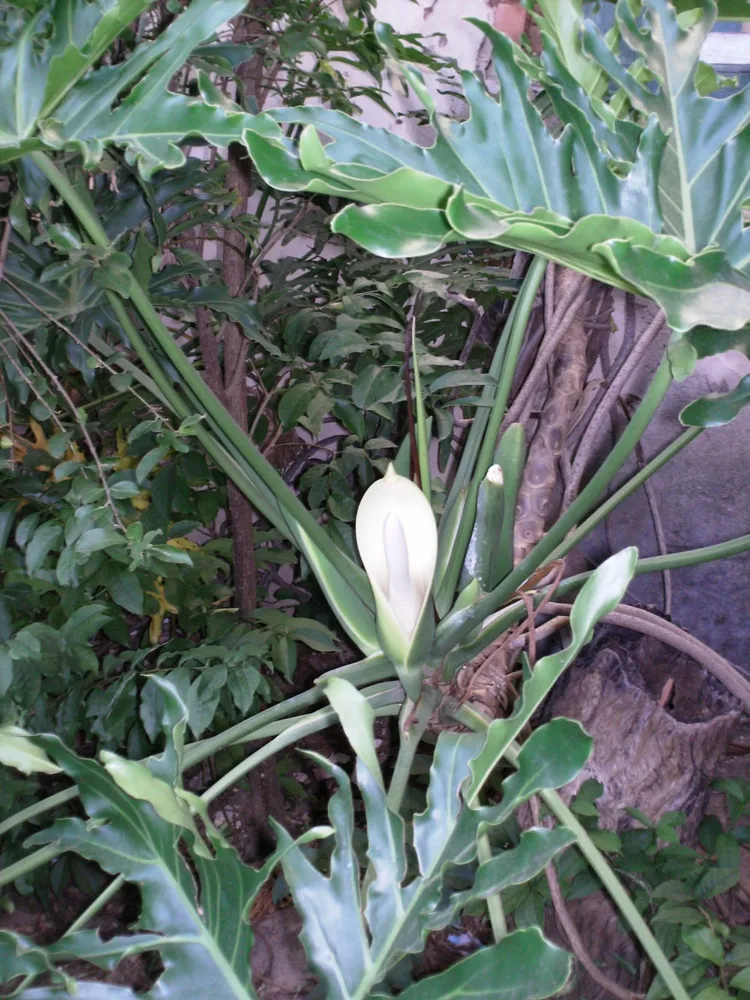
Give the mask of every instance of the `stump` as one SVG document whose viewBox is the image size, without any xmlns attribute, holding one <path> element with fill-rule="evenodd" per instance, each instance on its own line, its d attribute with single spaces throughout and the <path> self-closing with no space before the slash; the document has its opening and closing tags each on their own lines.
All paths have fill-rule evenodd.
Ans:
<svg viewBox="0 0 750 1000">
<path fill-rule="evenodd" d="M 606 629 L 562 681 L 544 708 L 544 717 L 562 716 L 578 720 L 595 741 L 592 756 L 578 778 L 562 792 L 568 802 L 585 780 L 593 778 L 602 784 L 605 791 L 597 803 L 602 827 L 621 831 L 637 823 L 623 811 L 628 806 L 636 807 L 654 821 L 669 810 L 685 812 L 688 821 L 681 829 L 682 842 L 694 844 L 698 825 L 706 810 L 710 782 L 740 717 L 739 704 L 712 676 L 688 658 L 657 641 L 643 637 L 635 639 L 617 629 Z M 581 932 L 593 958 L 614 982 L 633 990 L 639 984 L 614 956 L 618 955 L 638 965 L 638 953 L 633 941 L 623 932 L 616 909 L 602 893 L 568 903 L 570 913 Z M 573 991 L 580 1000 L 606 1000 L 609 996 L 581 970 Z M 658 703 L 668 681 L 674 681 L 673 695 L 664 707 Z M 554 936 L 567 946 L 562 930 L 551 928 Z"/>
</svg>

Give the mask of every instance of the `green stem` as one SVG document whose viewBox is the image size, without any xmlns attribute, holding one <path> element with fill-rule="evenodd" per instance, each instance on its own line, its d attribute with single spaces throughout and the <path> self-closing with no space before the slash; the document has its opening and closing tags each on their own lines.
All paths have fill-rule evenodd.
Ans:
<svg viewBox="0 0 750 1000">
<path fill-rule="evenodd" d="M 71 925 L 65 933 L 69 935 L 81 930 L 117 893 L 123 885 L 125 880 L 122 875 L 117 875 L 109 884 Z"/>
<path fill-rule="evenodd" d="M 5 867 L 0 873 L 0 887 L 11 884 L 17 879 L 28 874 L 43 865 L 54 860 L 61 853 L 58 845 L 54 843 L 45 846 L 14 863 Z"/>
<path fill-rule="evenodd" d="M 568 533 L 589 511 L 639 441 L 670 386 L 672 379 L 669 361 L 664 357 L 639 406 L 618 442 L 577 499 L 552 527 L 524 560 L 492 591 L 473 605 L 455 612 L 441 622 L 437 631 L 435 651 L 437 655 L 446 654 L 483 619 L 494 612 L 513 596 L 520 587 L 534 572 L 548 561 L 551 554 L 565 539 Z"/>
<path fill-rule="evenodd" d="M 429 440 L 427 434 L 427 422 L 416 348 L 416 329 L 412 331 L 412 364 L 414 375 L 414 392 L 417 423 L 417 447 L 421 486 L 423 492 L 428 502 L 432 505 L 431 475 L 429 451 Z"/>
<path fill-rule="evenodd" d="M 436 597 L 436 603 L 440 612 L 451 607 L 476 517 L 478 490 L 493 460 L 500 428 L 506 409 L 518 358 L 526 332 L 529 318 L 539 286 L 544 276 L 546 261 L 542 258 L 535 258 L 531 265 L 513 306 L 507 325 L 509 330 L 502 369 L 475 466 L 472 459 L 473 473 L 447 568 Z M 477 448 L 470 435 L 466 445 Z M 469 468 L 462 474 L 469 475 Z M 461 471 L 460 466 L 456 481 Z"/>
<path fill-rule="evenodd" d="M 577 845 L 609 893 L 675 1000 L 689 1000 L 688 994 L 647 924 L 633 903 L 628 894 L 605 858 L 591 840 L 587 832 L 556 791 L 548 790 L 539 793 L 547 806 L 560 822 L 576 835 Z M 519 747 L 514 746 L 506 752 L 505 757 L 513 763 Z"/>
<path fill-rule="evenodd" d="M 471 476 L 485 433 L 490 416 L 489 408 L 485 405 L 477 409 L 459 461 L 458 467 L 445 504 L 446 512 L 450 510 Z M 499 382 L 504 369 L 504 363 L 511 333 L 514 327 L 517 300 L 528 292 L 532 305 L 544 275 L 546 261 L 542 258 L 536 258 L 530 266 L 518 292 L 513 307 L 499 339 L 487 375 Z M 497 398 L 499 388 L 490 384 L 484 387 L 481 396 L 482 404 L 488 404 Z"/>
<path fill-rule="evenodd" d="M 381 654 L 356 663 L 337 668 L 321 675 L 313 688 L 268 709 L 256 716 L 236 724 L 218 735 L 201 741 L 186 748 L 184 756 L 184 767 L 192 766 L 206 759 L 227 746 L 245 740 L 263 725 L 294 714 L 311 706 L 324 699 L 324 680 L 333 677 L 344 678 L 356 687 L 392 679 L 395 675 L 395 667 Z"/>
<path fill-rule="evenodd" d="M 703 432 L 704 428 L 691 428 L 685 432 L 671 444 L 664 449 L 648 463 L 634 476 L 625 483 L 603 504 L 596 510 L 568 536 L 569 537 L 551 553 L 549 560 L 553 561 L 562 558 L 570 551 L 620 504 L 678 453 Z"/>
<path fill-rule="evenodd" d="M 0 836 L 17 827 L 76 798 L 78 794 L 78 786 L 72 786 L 32 804 L 24 809 L 17 812 L 0 823 Z"/>
<path fill-rule="evenodd" d="M 500 941 L 508 934 L 508 929 L 500 892 L 496 892 L 488 897 L 486 901 L 488 913 L 495 943 Z M 484 833 L 477 840 L 477 852 L 479 865 L 489 861 L 493 858 L 488 834 Z"/>
<path fill-rule="evenodd" d="M 131 274 L 130 298 L 156 341 L 173 365 L 198 405 L 199 412 L 204 412 L 213 422 L 217 430 L 245 460 L 264 485 L 273 493 L 283 512 L 292 523 L 288 527 L 294 532 L 293 524 L 298 522 L 319 550 L 347 581 L 366 605 L 373 610 L 374 606 L 369 583 L 362 569 L 343 553 L 288 486 L 280 475 L 260 453 L 208 386 L 167 330 L 145 291 Z M 55 187 L 94 243 L 105 249 L 111 248 L 111 243 L 102 225 L 71 183 L 46 154 L 35 151 L 29 156 Z M 146 356 L 139 354 L 144 363 L 150 353 L 144 344 Z"/>
<path fill-rule="evenodd" d="M 426 684 L 416 705 L 408 697 L 404 701 L 399 720 L 399 731 L 400 741 L 398 754 L 387 796 L 387 806 L 395 813 L 399 813 L 407 786 L 418 745 L 440 698 L 439 689 Z"/>
<path fill-rule="evenodd" d="M 635 575 L 685 568 L 737 555 L 750 549 L 750 533 L 724 542 L 671 554 L 640 559 L 636 562 Z M 554 595 L 562 596 L 580 587 L 595 571 L 589 571 L 568 578 L 561 583 Z"/>
<path fill-rule="evenodd" d="M 249 771 L 281 750 L 329 726 L 338 722 L 338 715 L 332 707 L 325 707 L 298 720 L 263 747 L 238 764 L 224 775 L 200 796 L 203 801 L 210 803 L 239 780 Z M 378 685 L 378 690 L 362 692 L 378 715 L 396 715 L 403 701 L 403 691 L 399 683 L 393 683 L 386 685 Z"/>
</svg>

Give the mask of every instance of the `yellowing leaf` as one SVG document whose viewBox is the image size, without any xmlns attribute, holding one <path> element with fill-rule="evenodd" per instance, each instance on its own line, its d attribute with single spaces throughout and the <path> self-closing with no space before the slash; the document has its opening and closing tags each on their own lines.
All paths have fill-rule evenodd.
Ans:
<svg viewBox="0 0 750 1000">
<path fill-rule="evenodd" d="M 151 616 L 151 621 L 149 629 L 149 640 L 152 645 L 157 645 L 161 637 L 164 617 L 167 613 L 174 614 L 178 613 L 179 609 L 173 605 L 167 600 L 162 577 L 156 579 L 154 591 L 147 591 L 147 594 L 155 598 L 158 604 L 158 609 L 156 613 Z"/>
<path fill-rule="evenodd" d="M 146 490 L 141 490 L 135 497 L 131 498 L 131 505 L 136 509 L 142 511 L 147 509 L 150 505 L 150 491 Z"/>
<path fill-rule="evenodd" d="M 200 551 L 200 546 L 190 539 L 183 537 L 179 537 L 177 538 L 169 539 L 166 544 L 179 549 L 191 551 Z"/>
</svg>

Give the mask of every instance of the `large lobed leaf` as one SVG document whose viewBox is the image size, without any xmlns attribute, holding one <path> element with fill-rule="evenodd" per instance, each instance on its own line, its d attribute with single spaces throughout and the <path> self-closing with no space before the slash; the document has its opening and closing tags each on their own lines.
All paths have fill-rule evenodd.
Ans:
<svg viewBox="0 0 750 1000">
<path fill-rule="evenodd" d="M 194 0 L 155 41 L 141 42 L 123 63 L 93 67 L 115 38 L 151 4 L 146 0 L 97 0 L 54 0 L 50 7 L 28 21 L 14 45 L 0 51 L 0 78 L 4 92 L 16 95 L 0 107 L 0 160 L 8 160 L 43 146 L 79 151 L 88 167 L 95 166 L 108 144 L 124 147 L 128 161 L 137 164 L 145 177 L 162 168 L 182 166 L 186 159 L 178 144 L 190 135 L 201 136 L 216 146 L 225 146 L 237 138 L 251 118 L 236 107 L 227 109 L 222 95 L 202 70 L 198 76 L 200 97 L 190 97 L 169 91 L 170 80 L 184 65 L 192 51 L 244 8 L 244 0 Z"/>
<path fill-rule="evenodd" d="M 56 821 L 49 829 L 32 837 L 30 843 L 55 843 L 61 851 L 73 851 L 99 864 L 106 871 L 139 886 L 142 911 L 133 933 L 103 942 L 95 932 L 69 933 L 47 949 L 10 932 L 0 935 L 0 981 L 7 983 L 19 976 L 51 972 L 54 982 L 73 983 L 56 963 L 81 958 L 109 970 L 126 956 L 145 951 L 159 951 L 164 969 L 147 998 L 213 997 L 217 1000 L 252 1000 L 256 995 L 251 982 L 249 958 L 253 935 L 247 918 L 252 901 L 281 856 L 276 852 L 258 871 L 244 864 L 202 812 L 209 845 L 199 836 L 191 815 L 191 807 L 201 809 L 199 802 L 181 790 L 178 783 L 186 718 L 186 708 L 170 683 L 152 679 L 160 687 L 166 711 L 168 743 L 163 756 L 150 759 L 148 767 L 112 754 L 102 754 L 104 764 L 76 756 L 55 736 L 37 736 L 32 741 L 76 782 L 88 819 L 68 818 Z M 81 996 L 136 997 L 131 991 L 97 984 L 92 994 L 83 986 Z M 30 999 L 50 995 L 46 988 L 24 991 L 20 996 Z M 327 831 L 310 832 L 318 838 Z"/>
<path fill-rule="evenodd" d="M 695 81 L 702 41 L 715 18 L 715 5 L 709 0 L 699 21 L 686 30 L 666 0 L 645 0 L 648 19 L 645 31 L 634 22 L 626 0 L 617 4 L 621 32 L 661 86 L 648 90 L 623 66 L 591 25 L 586 26 L 586 53 L 576 50 L 575 68 L 579 73 L 587 55 L 600 78 L 612 78 L 646 116 L 640 122 L 619 120 L 599 98 L 589 95 L 563 62 L 567 49 L 550 46 L 544 57 L 544 83 L 564 128 L 553 136 L 529 99 L 525 60 L 509 40 L 482 22 L 474 22 L 489 38 L 500 92 L 493 96 L 475 74 L 461 74 L 469 115 L 465 122 L 450 121 L 437 113 L 418 70 L 405 66 L 405 75 L 430 113 L 435 132 L 434 145 L 423 149 L 382 129 L 368 127 L 340 113 L 318 108 L 282 108 L 257 117 L 243 137 L 265 180 L 283 189 L 331 193 L 362 204 L 346 206 L 333 220 L 333 229 L 384 256 L 409 256 L 433 251 L 458 239 L 482 239 L 537 253 L 617 286 L 650 295 L 664 308 L 671 326 L 681 332 L 699 324 L 735 330 L 750 318 L 750 237 L 742 222 L 741 207 L 749 189 L 750 98 L 748 89 L 723 99 L 700 96 Z M 281 128 L 291 123 L 304 126 L 298 143 L 289 142 Z M 381 29 L 383 44 L 390 45 L 388 32 Z"/>
<path fill-rule="evenodd" d="M 476 856 L 476 838 L 487 827 L 505 822 L 516 807 L 541 789 L 559 787 L 574 778 L 589 755 L 591 743 L 578 724 L 558 719 L 534 733 L 521 752 L 518 771 L 503 783 L 503 800 L 498 806 L 469 809 L 461 790 L 470 777 L 469 765 L 483 739 L 472 734 L 440 733 L 431 769 L 426 809 L 414 819 L 414 846 L 420 872 L 406 884 L 407 868 L 404 821 L 388 807 L 379 767 L 370 770 L 359 757 L 355 774 L 365 805 L 371 874 L 363 881 L 353 842 L 354 812 L 351 784 L 343 771 L 322 757 L 311 755 L 334 778 L 338 789 L 329 803 L 329 817 L 337 838 L 328 876 L 322 875 L 279 827 L 284 873 L 304 923 L 301 937 L 311 963 L 324 984 L 328 1000 L 360 1000 L 378 994 L 378 988 L 396 962 L 405 955 L 422 951 L 427 932 L 448 926 L 462 905 L 533 877 L 575 838 L 567 829 L 526 831 L 517 845 L 477 867 L 473 889 L 452 892 L 445 878 L 453 866 L 470 864 Z M 533 941 L 513 934 L 502 948 L 490 949 L 454 967 L 450 973 L 414 988 L 416 997 L 429 987 L 431 996 L 469 995 L 482 977 L 493 984 L 494 995 L 522 999 L 552 995 L 563 987 L 570 971 L 568 956 L 539 937 Z M 357 744 L 374 743 L 371 724 L 358 730 Z M 358 695 L 353 688 L 346 700 L 350 710 Z M 530 968 L 525 961 L 533 953 L 538 964 Z M 372 760 L 374 744 L 365 756 Z"/>
</svg>

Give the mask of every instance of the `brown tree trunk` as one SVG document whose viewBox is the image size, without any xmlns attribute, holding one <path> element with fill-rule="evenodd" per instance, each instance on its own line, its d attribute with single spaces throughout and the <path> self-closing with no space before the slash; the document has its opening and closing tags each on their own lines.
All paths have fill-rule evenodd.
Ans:
<svg viewBox="0 0 750 1000">
<path fill-rule="evenodd" d="M 210 317 L 206 310 L 201 310 L 198 319 L 199 338 L 208 383 L 224 404 L 244 433 L 248 431 L 247 386 L 249 341 L 238 324 L 227 320 L 220 333 L 223 344 L 223 365 L 219 358 L 218 340 L 213 333 Z M 251 617 L 257 606 L 257 580 L 254 546 L 253 510 L 246 496 L 232 483 L 228 483 L 228 512 L 232 534 L 235 602 L 242 617 Z M 237 297 L 246 294 L 248 241 L 245 236 L 233 227 L 223 231 L 222 256 L 223 276 L 230 294 Z M 244 214 L 252 191 L 250 162 L 239 146 L 232 146 L 229 152 L 229 167 L 227 186 L 235 195 L 234 217 Z M 263 106 L 263 58 L 257 57 L 240 66 L 237 72 L 247 91 Z M 234 42 L 251 42 L 264 29 L 244 14 L 235 21 L 233 36 Z M 264 0 L 256 0 L 254 7 L 258 9 L 264 6 Z"/>
</svg>

